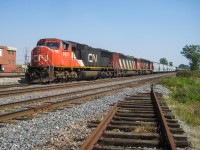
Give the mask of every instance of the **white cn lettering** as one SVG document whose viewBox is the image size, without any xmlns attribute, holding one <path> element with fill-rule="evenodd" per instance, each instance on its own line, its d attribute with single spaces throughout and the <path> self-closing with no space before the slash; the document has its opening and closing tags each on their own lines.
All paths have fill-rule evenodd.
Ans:
<svg viewBox="0 0 200 150">
<path fill-rule="evenodd" d="M 93 54 L 89 53 L 88 56 L 88 61 L 92 63 L 93 62 L 97 63 L 97 54 L 95 57 L 95 54 Z"/>
</svg>

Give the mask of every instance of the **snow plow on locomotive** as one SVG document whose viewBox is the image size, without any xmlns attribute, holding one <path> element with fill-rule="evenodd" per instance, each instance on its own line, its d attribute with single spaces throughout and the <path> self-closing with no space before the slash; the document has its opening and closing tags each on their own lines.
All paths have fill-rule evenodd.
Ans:
<svg viewBox="0 0 200 150">
<path fill-rule="evenodd" d="M 98 48 L 93 48 L 89 46 L 84 44 L 80 44 L 75 42 L 62 40 L 53 38 L 45 38 L 47 39 L 42 39 L 38 41 L 37 46 L 32 50 L 31 55 L 31 63 L 28 67 L 26 74 L 26 78 L 29 83 L 33 83 L 55 81 L 65 81 L 78 79 L 95 78 L 99 78 L 116 77 L 137 75 L 144 74 L 149 74 L 153 73 L 153 64 L 151 61 L 143 59 L 138 59 L 134 57 Z"/>
</svg>

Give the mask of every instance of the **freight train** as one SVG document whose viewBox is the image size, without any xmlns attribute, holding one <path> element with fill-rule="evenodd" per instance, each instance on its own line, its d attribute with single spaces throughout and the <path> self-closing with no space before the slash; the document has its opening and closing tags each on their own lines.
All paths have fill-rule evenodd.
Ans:
<svg viewBox="0 0 200 150">
<path fill-rule="evenodd" d="M 94 48 L 87 45 L 74 42 L 70 41 L 62 40 L 54 38 L 46 38 L 38 41 L 36 47 L 32 50 L 31 55 L 31 62 L 28 66 L 28 68 L 25 75 L 28 82 L 31 83 L 40 82 L 61 81 L 65 81 L 78 79 L 95 78 L 100 78 L 117 77 L 137 75 L 157 73 L 164 72 L 175 71 L 176 69 L 175 67 L 161 64 L 157 63 L 144 59 L 140 58 L 136 58 L 132 56 L 128 56 L 123 54 L 102 49 L 98 48 Z"/>
</svg>

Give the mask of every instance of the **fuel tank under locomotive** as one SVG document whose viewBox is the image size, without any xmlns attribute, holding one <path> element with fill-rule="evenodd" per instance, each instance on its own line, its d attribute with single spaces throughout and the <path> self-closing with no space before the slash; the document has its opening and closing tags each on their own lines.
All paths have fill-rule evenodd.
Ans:
<svg viewBox="0 0 200 150">
<path fill-rule="evenodd" d="M 70 71 L 70 72 L 66 70 L 58 71 L 58 68 L 48 67 L 29 67 L 25 75 L 26 76 L 26 80 L 30 83 L 47 83 L 53 81 L 66 81 L 71 80 L 86 79 L 103 78 L 110 77 L 112 76 L 112 72 L 104 71 L 90 71 L 92 70 L 84 71 Z"/>
</svg>

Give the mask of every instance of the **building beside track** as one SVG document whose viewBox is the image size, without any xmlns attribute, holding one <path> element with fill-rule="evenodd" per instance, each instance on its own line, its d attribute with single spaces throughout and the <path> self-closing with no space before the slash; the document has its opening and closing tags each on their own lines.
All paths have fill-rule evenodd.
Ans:
<svg viewBox="0 0 200 150">
<path fill-rule="evenodd" d="M 3 72 L 1 71 L 6 72 L 15 72 L 16 70 L 16 52 L 17 48 L 4 46 L 0 46 L 0 71 Z"/>
</svg>

